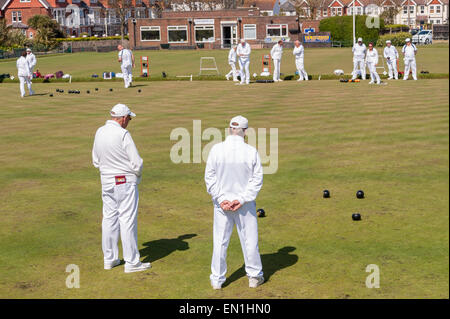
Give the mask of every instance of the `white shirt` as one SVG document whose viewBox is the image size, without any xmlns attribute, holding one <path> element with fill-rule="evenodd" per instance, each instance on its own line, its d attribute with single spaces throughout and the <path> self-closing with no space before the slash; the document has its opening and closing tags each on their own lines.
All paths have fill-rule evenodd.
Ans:
<svg viewBox="0 0 450 319">
<path fill-rule="evenodd" d="M 304 58 L 304 48 L 300 43 L 300 45 L 299 47 L 295 47 L 294 45 L 293 54 L 295 57 L 295 59 L 299 60 Z"/>
<path fill-rule="evenodd" d="M 17 60 L 16 64 L 18 71 L 18 76 L 21 76 L 28 77 L 32 75 L 29 64 L 26 58 L 22 56 Z"/>
<path fill-rule="evenodd" d="M 378 64 L 378 53 L 376 49 L 374 48 L 371 50 L 367 50 L 366 58 L 366 62 L 371 63 Z"/>
<path fill-rule="evenodd" d="M 386 46 L 384 49 L 384 56 L 387 60 L 388 56 L 390 60 L 394 60 L 398 59 L 398 53 L 397 49 L 393 46 L 392 45 L 389 47 Z"/>
<path fill-rule="evenodd" d="M 142 175 L 143 161 L 138 152 L 130 133 L 119 125 L 116 121 L 108 120 L 105 125 L 99 128 L 96 133 L 92 153 L 93 165 L 100 170 L 102 185 L 115 184 L 115 176 L 125 175 L 127 182 L 135 182 L 139 184 Z"/>
<path fill-rule="evenodd" d="M 364 43 L 361 44 L 363 45 L 359 45 L 358 43 L 355 43 L 352 49 L 353 55 L 354 53 L 354 58 L 357 59 L 363 60 L 365 56 L 366 52 L 366 47 Z"/>
<path fill-rule="evenodd" d="M 237 48 L 236 52 L 240 59 L 243 61 L 246 60 L 244 61 L 248 60 L 251 52 L 251 48 L 249 44 L 247 43 L 245 43 L 245 47 L 242 46 L 242 43 L 240 43 Z M 241 54 L 244 56 L 239 56 Z"/>
<path fill-rule="evenodd" d="M 27 54 L 26 60 L 28 61 L 31 71 L 35 67 L 36 63 L 37 63 L 35 55 L 32 53 L 28 54 Z"/>
<path fill-rule="evenodd" d="M 228 55 L 228 63 L 235 63 L 236 61 L 237 53 L 236 55 L 236 50 L 233 48 L 231 48 Z"/>
<path fill-rule="evenodd" d="M 209 154 L 205 171 L 205 180 L 207 191 L 212 197 L 214 204 L 220 208 L 220 203 L 226 200 L 230 201 L 237 200 L 242 204 L 255 200 L 263 184 L 263 170 L 258 152 L 255 148 L 245 143 L 244 138 L 240 136 L 235 136 L 229 135 L 224 142 L 214 145 Z"/>
<path fill-rule="evenodd" d="M 275 44 L 271 50 L 271 55 L 272 59 L 274 59 L 281 60 L 283 52 L 283 47 L 277 43 L 278 44 Z"/>
<path fill-rule="evenodd" d="M 402 51 L 405 57 L 405 59 L 415 59 L 415 53 L 417 50 L 416 46 L 415 45 L 411 43 L 412 44 L 408 46 L 409 45 L 405 44 L 402 49 Z"/>
<path fill-rule="evenodd" d="M 132 65 L 132 53 L 130 50 L 126 49 L 122 49 L 119 53 L 118 55 L 121 60 L 121 65 L 123 66 L 127 66 Z"/>
</svg>

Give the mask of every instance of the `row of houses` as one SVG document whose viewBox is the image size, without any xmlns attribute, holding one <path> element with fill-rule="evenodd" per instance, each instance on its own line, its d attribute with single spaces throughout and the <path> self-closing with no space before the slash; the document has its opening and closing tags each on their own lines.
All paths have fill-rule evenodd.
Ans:
<svg viewBox="0 0 450 319">
<path fill-rule="evenodd" d="M 221 40 L 228 43 L 228 38 L 233 43 L 240 33 L 257 31 L 258 40 L 263 40 L 274 31 L 272 25 L 281 24 L 294 31 L 301 28 L 310 32 L 318 31 L 318 20 L 332 16 L 352 15 L 354 8 L 356 14 L 364 14 L 379 15 L 391 8 L 396 8 L 397 13 L 393 22 L 399 24 L 405 24 L 414 27 L 427 24 L 448 24 L 448 0 L 250 0 L 236 1 L 241 5 L 245 6 L 230 11 L 224 9 L 224 1 L 208 2 L 207 6 L 201 2 L 183 2 L 183 0 L 174 1 L 162 11 L 155 11 L 155 5 L 164 0 L 130 0 L 132 5 L 123 18 L 127 21 L 125 33 L 130 33 L 129 26 L 136 27 L 130 21 L 141 21 L 148 20 L 145 27 L 160 28 L 160 38 L 167 38 L 167 43 L 171 42 L 168 32 L 161 32 L 176 22 L 172 19 L 215 19 L 226 16 L 234 21 L 248 20 L 242 23 L 242 29 L 231 27 L 224 30 L 219 26 L 215 26 L 214 36 L 217 40 L 217 34 L 225 33 Z M 114 0 L 0 0 L 0 18 L 4 18 L 9 25 L 16 29 L 20 29 L 27 37 L 32 38 L 36 32 L 27 26 L 27 19 L 36 14 L 45 14 L 57 21 L 65 32 L 70 36 L 78 36 L 82 34 L 100 36 L 107 36 L 119 34 L 120 30 L 121 19 L 118 12 L 114 6 Z M 211 37 L 211 30 L 202 30 L 200 25 L 192 30 L 193 34 L 188 42 L 191 46 L 203 42 L 196 34 L 205 34 Z M 144 32 L 144 37 L 157 32 Z M 282 22 L 271 23 L 274 19 Z M 137 33 L 141 29 L 132 30 Z M 280 27 L 282 35 L 284 28 Z M 300 26 L 296 26 L 300 20 Z"/>
</svg>

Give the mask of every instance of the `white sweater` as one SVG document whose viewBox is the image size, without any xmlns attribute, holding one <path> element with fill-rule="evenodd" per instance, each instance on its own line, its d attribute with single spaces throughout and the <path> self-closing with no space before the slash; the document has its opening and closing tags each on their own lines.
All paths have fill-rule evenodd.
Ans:
<svg viewBox="0 0 450 319">
<path fill-rule="evenodd" d="M 226 200 L 230 201 L 237 200 L 242 204 L 255 200 L 263 184 L 263 170 L 258 152 L 255 148 L 245 143 L 243 137 L 229 135 L 224 142 L 214 145 L 209 154 L 205 171 L 205 180 L 207 191 L 212 197 L 213 203 L 220 208 L 220 203 Z"/>
<path fill-rule="evenodd" d="M 18 76 L 30 77 L 32 75 L 29 64 L 26 58 L 22 56 L 17 60 L 16 64 L 18 71 Z"/>
<path fill-rule="evenodd" d="M 304 48 L 301 44 L 299 47 L 295 47 L 294 45 L 293 54 L 295 57 L 295 59 L 299 60 L 304 58 Z"/>
<path fill-rule="evenodd" d="M 378 64 L 378 53 L 376 49 L 374 48 L 371 50 L 367 50 L 366 58 L 366 62 L 369 63 Z"/>
<path fill-rule="evenodd" d="M 236 61 L 236 50 L 233 48 L 231 48 L 228 55 L 228 63 L 235 63 Z"/>
<path fill-rule="evenodd" d="M 139 184 L 141 178 L 143 166 L 143 161 L 138 152 L 130 134 L 127 130 L 122 128 L 119 123 L 112 120 L 108 120 L 105 125 L 99 128 L 96 133 L 92 153 L 93 165 L 100 170 L 102 185 L 115 184 L 115 176 L 125 175 L 127 182 L 134 182 Z"/>
<path fill-rule="evenodd" d="M 249 44 L 247 43 L 246 43 L 244 48 L 241 43 L 240 43 L 237 48 L 236 52 L 240 59 L 243 61 L 245 61 L 249 59 L 251 51 L 251 48 Z M 240 56 L 238 55 L 242 54 L 242 56 Z"/>
<path fill-rule="evenodd" d="M 281 60 L 283 52 L 283 47 L 281 46 L 277 43 L 278 44 L 275 44 L 271 50 L 271 55 L 272 59 L 274 59 Z"/>
</svg>

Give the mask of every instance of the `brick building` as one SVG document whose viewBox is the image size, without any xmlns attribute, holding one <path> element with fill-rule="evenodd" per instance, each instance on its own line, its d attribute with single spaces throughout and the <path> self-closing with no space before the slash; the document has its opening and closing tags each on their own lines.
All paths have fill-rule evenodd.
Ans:
<svg viewBox="0 0 450 319">
<path fill-rule="evenodd" d="M 232 44 L 237 44 L 240 38 L 244 38 L 255 48 L 271 47 L 278 39 L 284 39 L 288 46 L 301 37 L 301 31 L 313 27 L 318 31 L 318 21 L 306 21 L 302 23 L 303 30 L 300 29 L 297 17 L 293 16 L 261 16 L 258 8 L 251 7 L 232 10 L 222 10 L 203 12 L 182 12 L 174 11 L 163 12 L 162 17 L 158 19 L 138 19 L 130 20 L 128 25 L 130 44 L 133 48 L 139 49 L 176 48 L 208 48 L 212 49 L 229 48 Z"/>
</svg>

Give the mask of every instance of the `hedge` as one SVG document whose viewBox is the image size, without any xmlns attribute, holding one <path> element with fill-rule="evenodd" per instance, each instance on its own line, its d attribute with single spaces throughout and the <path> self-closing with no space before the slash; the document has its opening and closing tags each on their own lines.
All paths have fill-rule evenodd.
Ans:
<svg viewBox="0 0 450 319">
<path fill-rule="evenodd" d="M 58 42 L 65 42 L 74 41 L 72 42 L 81 41 L 95 41 L 114 40 L 120 40 L 122 39 L 121 36 L 117 36 L 101 37 L 96 37 L 92 36 L 91 37 L 87 37 L 67 38 L 59 38 L 55 40 Z M 126 34 L 123 38 L 128 40 L 129 38 Z"/>
<path fill-rule="evenodd" d="M 334 17 L 326 18 L 321 20 L 319 28 L 321 32 L 331 32 L 332 41 L 340 41 L 343 46 L 349 47 L 353 46 L 353 16 L 336 16 Z M 363 41 L 366 45 L 370 42 L 376 43 L 378 39 L 380 30 L 384 29 L 384 20 L 380 18 L 379 28 L 368 28 L 366 25 L 366 18 L 372 19 L 373 18 L 365 15 L 357 15 L 355 21 L 356 38 L 362 37 Z"/>
<path fill-rule="evenodd" d="M 379 47 L 383 47 L 387 44 L 386 43 L 387 40 L 391 40 L 392 45 L 398 47 L 403 47 L 403 46 L 406 42 L 405 43 L 406 38 L 411 38 L 411 34 L 408 32 L 399 32 L 401 33 L 387 34 L 380 36 L 376 44 L 378 48 Z"/>
</svg>

